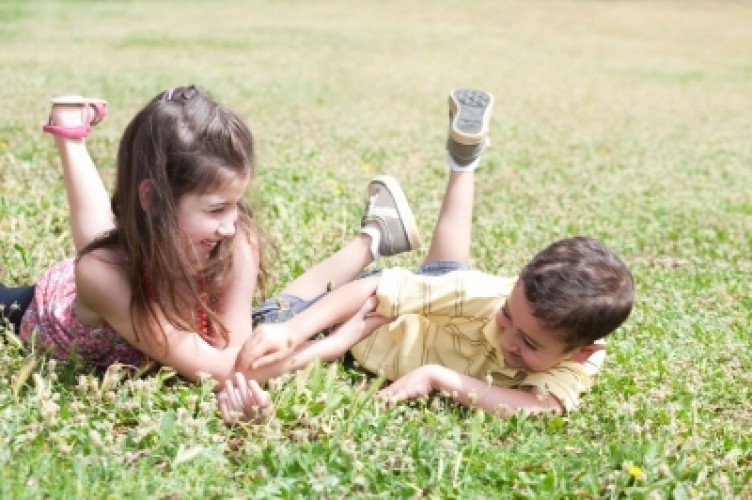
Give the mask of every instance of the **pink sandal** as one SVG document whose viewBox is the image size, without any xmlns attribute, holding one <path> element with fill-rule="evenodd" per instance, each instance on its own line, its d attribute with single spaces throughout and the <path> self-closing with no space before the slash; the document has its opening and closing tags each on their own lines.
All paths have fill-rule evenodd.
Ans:
<svg viewBox="0 0 752 500">
<path fill-rule="evenodd" d="M 87 137 L 91 127 L 101 122 L 107 114 L 107 102 L 101 99 L 93 98 L 86 98 L 79 96 L 58 96 L 51 99 L 52 105 L 80 105 L 82 110 L 82 123 L 79 125 L 56 125 L 52 124 L 52 114 L 51 112 L 48 124 L 42 126 L 43 131 L 55 136 L 73 139 L 81 139 Z"/>
</svg>

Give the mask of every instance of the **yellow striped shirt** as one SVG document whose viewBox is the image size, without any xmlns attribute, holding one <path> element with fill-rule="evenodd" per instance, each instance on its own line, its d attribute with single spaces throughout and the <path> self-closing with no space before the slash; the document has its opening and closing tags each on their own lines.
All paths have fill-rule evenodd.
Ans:
<svg viewBox="0 0 752 500">
<path fill-rule="evenodd" d="M 367 370 L 393 380 L 425 364 L 438 364 L 482 380 L 489 380 L 495 385 L 513 388 L 537 388 L 556 397 L 568 411 L 578 404 L 580 394 L 592 387 L 594 376 L 598 373 L 605 351 L 599 351 L 584 363 L 565 360 L 546 372 L 529 372 L 506 367 L 498 342 L 499 333 L 495 318 L 515 284 L 516 278 L 499 277 L 473 270 L 454 271 L 440 276 L 419 275 L 405 269 L 396 268 L 383 271 L 377 293 L 379 304 L 375 312 L 381 316 L 396 318 L 350 349 L 354 358 Z"/>
</svg>

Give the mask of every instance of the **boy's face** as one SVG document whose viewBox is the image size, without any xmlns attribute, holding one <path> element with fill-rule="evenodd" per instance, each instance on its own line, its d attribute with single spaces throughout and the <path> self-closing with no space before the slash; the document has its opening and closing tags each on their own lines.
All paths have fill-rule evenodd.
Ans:
<svg viewBox="0 0 752 500">
<path fill-rule="evenodd" d="M 560 362 L 574 355 L 581 348 L 567 349 L 565 344 L 559 340 L 555 332 L 543 328 L 538 319 L 534 317 L 524 292 L 524 285 L 519 280 L 505 303 L 499 311 L 496 318 L 499 329 L 499 343 L 506 365 L 511 368 L 522 369 L 532 372 L 542 372 L 548 370 Z"/>
</svg>

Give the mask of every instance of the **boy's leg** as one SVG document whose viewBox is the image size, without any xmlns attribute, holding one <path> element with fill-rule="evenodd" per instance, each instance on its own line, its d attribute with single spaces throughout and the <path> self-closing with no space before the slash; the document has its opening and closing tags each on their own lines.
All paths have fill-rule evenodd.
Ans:
<svg viewBox="0 0 752 500">
<path fill-rule="evenodd" d="M 493 97 L 486 92 L 470 89 L 459 89 L 451 92 L 449 96 L 450 124 L 447 141 L 448 160 L 450 168 L 450 172 L 440 213 L 432 237 L 430 248 L 424 263 L 443 261 L 467 262 L 469 257 L 474 199 L 474 171 L 479 162 L 481 154 L 487 143 L 488 126 L 493 106 Z"/>
<path fill-rule="evenodd" d="M 304 300 L 314 299 L 329 289 L 354 280 L 370 264 L 380 256 L 390 256 L 416 249 L 420 244 L 417 227 L 413 215 L 403 191 L 395 179 L 387 176 L 379 176 L 370 182 L 368 188 L 369 199 L 361 223 L 361 233 L 338 251 L 323 261 L 311 268 L 286 286 L 282 293 L 295 296 Z"/>
<path fill-rule="evenodd" d="M 474 173 L 452 171 L 448 180 L 440 213 L 433 231 L 429 250 L 424 260 L 424 264 L 442 261 L 450 261 L 466 263 L 469 257 L 474 196 Z"/>
<path fill-rule="evenodd" d="M 285 286 L 281 294 L 292 295 L 307 301 L 317 297 L 331 288 L 353 280 L 366 267 L 373 261 L 370 249 L 371 238 L 364 234 L 359 234 L 339 250 L 314 266 L 308 269 L 301 275 Z"/>
</svg>

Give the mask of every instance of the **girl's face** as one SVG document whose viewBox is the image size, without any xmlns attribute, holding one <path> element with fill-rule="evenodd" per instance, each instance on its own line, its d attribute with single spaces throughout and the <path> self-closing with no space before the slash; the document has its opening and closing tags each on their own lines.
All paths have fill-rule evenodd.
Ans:
<svg viewBox="0 0 752 500">
<path fill-rule="evenodd" d="M 221 185 L 218 189 L 200 194 L 190 193 L 185 195 L 179 200 L 176 211 L 178 224 L 182 232 L 187 255 L 195 257 L 198 262 L 205 262 L 221 240 L 234 236 L 238 217 L 238 204 L 242 199 L 250 180 L 248 176 L 238 176 L 233 179 Z"/>
</svg>

